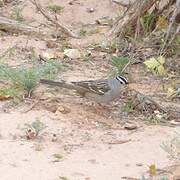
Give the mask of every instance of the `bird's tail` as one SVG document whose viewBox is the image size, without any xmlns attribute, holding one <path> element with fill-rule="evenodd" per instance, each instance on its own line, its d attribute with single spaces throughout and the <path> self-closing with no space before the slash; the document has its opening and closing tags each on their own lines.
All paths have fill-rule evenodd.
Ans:
<svg viewBox="0 0 180 180">
<path fill-rule="evenodd" d="M 59 82 L 51 80 L 44 79 L 40 79 L 40 83 L 45 84 L 46 84 L 54 86 L 62 87 L 63 88 L 75 90 L 79 92 L 81 94 L 83 94 L 88 90 L 84 88 L 70 83 L 67 83 L 63 80 L 59 81 Z"/>
</svg>

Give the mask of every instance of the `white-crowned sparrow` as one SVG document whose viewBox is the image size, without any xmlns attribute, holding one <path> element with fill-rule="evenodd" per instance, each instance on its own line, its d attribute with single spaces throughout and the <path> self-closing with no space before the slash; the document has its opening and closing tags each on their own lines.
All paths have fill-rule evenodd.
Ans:
<svg viewBox="0 0 180 180">
<path fill-rule="evenodd" d="M 128 82 L 126 78 L 121 76 L 116 76 L 118 77 L 107 79 L 92 80 L 86 81 L 72 82 L 68 83 L 64 81 L 57 82 L 55 81 L 42 79 L 41 78 L 40 83 L 56 86 L 58 86 L 64 88 L 75 90 L 81 95 L 89 99 L 97 102 L 98 103 L 106 103 L 106 104 L 119 97 L 121 91 L 123 86 L 124 85 L 128 84 Z"/>
</svg>

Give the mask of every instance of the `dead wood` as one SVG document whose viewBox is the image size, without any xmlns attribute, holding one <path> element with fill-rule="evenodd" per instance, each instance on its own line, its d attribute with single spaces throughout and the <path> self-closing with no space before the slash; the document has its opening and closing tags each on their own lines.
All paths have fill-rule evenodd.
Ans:
<svg viewBox="0 0 180 180">
<path fill-rule="evenodd" d="M 160 112 L 167 113 L 167 110 L 154 100 L 150 97 L 139 92 L 135 90 L 130 90 L 131 97 L 130 97 L 132 101 L 134 108 L 138 110 L 143 111 L 147 113 L 154 113 L 154 111 L 158 111 Z"/>
<path fill-rule="evenodd" d="M 46 33 L 39 30 L 39 29 L 32 26 L 27 25 L 23 23 L 19 22 L 15 20 L 0 16 L 0 29 L 3 30 L 14 33 L 19 33 L 21 32 L 27 34 L 31 34 L 43 36 L 47 35 Z"/>
<path fill-rule="evenodd" d="M 129 100 L 132 104 L 133 109 L 138 112 L 139 112 L 147 117 L 152 117 L 150 118 L 157 117 L 159 114 L 162 118 L 160 120 L 161 123 L 166 124 L 172 125 L 170 121 L 173 120 L 177 121 L 180 117 L 180 111 L 175 111 L 174 108 L 168 106 L 168 107 L 161 103 L 161 104 L 156 100 L 155 100 L 151 97 L 143 94 L 133 89 L 129 89 L 128 94 Z"/>
<path fill-rule="evenodd" d="M 118 20 L 114 25 L 108 34 L 108 36 L 114 36 L 110 38 L 112 38 L 116 37 L 124 31 L 125 27 L 129 26 L 129 27 L 133 26 L 137 23 L 137 19 L 150 9 L 158 0 L 145 0 L 147 1 L 141 0 L 137 0 L 131 5 L 123 16 L 123 17 Z"/>
<path fill-rule="evenodd" d="M 180 31 L 180 26 L 179 24 L 175 32 L 176 33 L 172 33 L 173 25 L 175 24 L 176 18 L 180 13 L 180 0 L 177 0 L 176 3 L 176 5 L 171 18 L 170 17 L 170 22 L 168 27 L 165 39 L 165 41 L 163 49 L 167 46 L 170 45 L 175 38 L 176 36 Z M 171 37 L 170 41 L 169 39 L 170 37 Z M 167 41 L 169 40 L 169 42 Z"/>
</svg>

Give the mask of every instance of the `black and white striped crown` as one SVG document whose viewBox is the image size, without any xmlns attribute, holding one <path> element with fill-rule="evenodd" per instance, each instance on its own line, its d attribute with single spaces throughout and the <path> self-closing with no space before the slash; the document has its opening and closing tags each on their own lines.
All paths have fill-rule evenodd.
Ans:
<svg viewBox="0 0 180 180">
<path fill-rule="evenodd" d="M 121 76 L 117 76 L 116 79 L 122 84 L 128 84 L 128 81 L 125 77 Z"/>
</svg>

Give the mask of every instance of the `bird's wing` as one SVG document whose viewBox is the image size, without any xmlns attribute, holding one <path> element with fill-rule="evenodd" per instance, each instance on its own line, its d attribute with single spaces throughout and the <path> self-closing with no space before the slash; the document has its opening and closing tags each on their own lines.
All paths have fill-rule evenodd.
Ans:
<svg viewBox="0 0 180 180">
<path fill-rule="evenodd" d="M 102 79 L 104 80 L 94 80 L 84 81 L 74 82 L 70 82 L 73 84 L 87 89 L 87 90 L 100 95 L 104 95 L 106 92 L 110 90 L 110 88 L 108 84 L 108 80 L 106 79 Z"/>
</svg>

